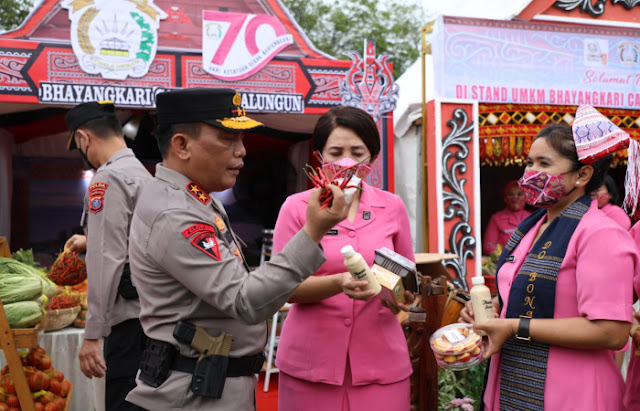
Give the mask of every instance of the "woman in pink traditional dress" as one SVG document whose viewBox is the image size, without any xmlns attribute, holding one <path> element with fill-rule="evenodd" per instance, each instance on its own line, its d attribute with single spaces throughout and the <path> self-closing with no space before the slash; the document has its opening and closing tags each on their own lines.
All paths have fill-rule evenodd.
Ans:
<svg viewBox="0 0 640 411">
<path fill-rule="evenodd" d="M 518 185 L 518 181 L 511 181 L 504 187 L 503 198 L 506 207 L 492 215 L 488 223 L 483 240 L 483 254 L 489 255 L 496 250 L 498 243 L 503 248 L 517 227 L 531 212 L 524 209 L 526 203 L 524 195 Z"/>
<path fill-rule="evenodd" d="M 336 225 L 320 243 L 328 260 L 310 277 L 299 286 L 290 299 L 292 304 L 280 336 L 276 364 L 279 369 L 279 411 L 408 411 L 410 403 L 409 377 L 412 372 L 406 340 L 397 317 L 376 298 L 372 298 L 373 290 L 360 291 L 367 281 L 354 281 L 346 271 L 340 248 L 350 244 L 372 266 L 376 248 L 386 247 L 414 261 L 408 215 L 402 200 L 396 195 L 373 187 L 362 181 L 355 192 L 348 219 Z M 374 119 L 363 110 L 351 107 L 335 107 L 319 119 L 312 136 L 313 148 L 321 152 L 326 168 L 358 167 L 357 175 L 363 179 L 380 151 L 380 138 Z M 281 208 L 274 231 L 273 248 L 277 253 L 305 222 L 305 208 L 311 191 L 306 191 L 289 196 Z"/>
<path fill-rule="evenodd" d="M 624 410 L 629 411 L 635 411 L 640 410 L 640 312 L 635 312 L 630 333 L 632 339 L 630 360 L 628 365 L 625 383 L 624 406 Z M 630 233 L 640 250 L 640 223 L 636 223 L 630 230 Z M 634 300 L 637 300 L 640 293 L 640 274 L 637 274 L 634 283 Z"/>
<path fill-rule="evenodd" d="M 610 350 L 620 350 L 626 344 L 632 318 L 633 277 L 640 264 L 640 255 L 629 233 L 603 214 L 588 194 L 600 186 L 611 162 L 607 149 L 597 155 L 591 150 L 588 157 L 576 149 L 576 142 L 582 142 L 576 135 L 574 122 L 574 134 L 568 125 L 553 125 L 542 130 L 532 144 L 520 184 L 529 204 L 541 208 L 520 224 L 498 261 L 497 282 L 500 295 L 493 300 L 497 318 L 473 327 L 488 334 L 484 349 L 484 358 L 491 358 L 483 400 L 486 410 L 577 410 L 606 411 L 622 409 L 624 383 Z M 462 320 L 473 323 L 473 310 L 469 303 L 461 312 Z M 603 115 L 597 122 L 609 122 Z"/>
<path fill-rule="evenodd" d="M 617 205 L 620 204 L 618 189 L 614 180 L 608 173 L 605 177 L 603 185 L 592 193 L 592 198 L 597 199 L 599 208 L 609 217 L 618 223 L 623 228 L 628 231 L 631 227 L 631 220 L 624 210 Z"/>
</svg>

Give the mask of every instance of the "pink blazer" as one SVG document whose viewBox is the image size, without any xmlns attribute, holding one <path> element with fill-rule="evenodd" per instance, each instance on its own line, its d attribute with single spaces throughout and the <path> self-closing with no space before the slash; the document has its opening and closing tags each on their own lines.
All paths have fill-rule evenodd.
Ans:
<svg viewBox="0 0 640 411">
<path fill-rule="evenodd" d="M 622 208 L 618 206 L 611 204 L 607 204 L 600 209 L 606 214 L 606 215 L 620 225 L 623 229 L 628 230 L 631 228 L 631 222 L 630 218 Z"/>
<path fill-rule="evenodd" d="M 382 384 L 397 382 L 407 378 L 412 372 L 407 346 L 403 331 L 396 316 L 388 309 L 382 306 L 378 298 L 362 301 L 353 300 L 342 293 L 317 303 L 297 303 L 292 305 L 282 330 L 275 365 L 284 372 L 299 379 L 336 385 L 343 384 L 347 355 L 350 361 L 353 385 Z M 327 260 L 314 275 L 321 276 L 346 272 L 340 249 L 349 244 L 364 256 L 369 265 L 373 264 L 375 248 L 387 247 L 414 261 L 408 216 L 404 205 L 398 196 L 364 184 L 357 216 L 352 224 L 348 219 L 339 224 L 323 238 L 322 244 Z M 302 228 L 305 220 L 305 212 L 310 190 L 289 196 L 281 208 L 274 232 L 274 252 L 280 251 L 289 239 Z"/>
<path fill-rule="evenodd" d="M 501 244 L 502 248 L 503 248 L 519 224 L 532 213 L 526 210 L 514 211 L 506 208 L 492 215 L 487 226 L 483 240 L 483 254 L 489 255 L 497 248 L 497 244 Z"/>
<path fill-rule="evenodd" d="M 590 320 L 599 319 L 632 322 L 632 295 L 634 275 L 640 266 L 640 256 L 632 238 L 627 231 L 622 229 L 597 208 L 597 202 L 593 201 L 588 211 L 583 217 L 571 238 L 557 278 L 554 313 L 554 318 L 584 317 Z M 549 350 L 544 394 L 546 410 L 583 410 L 598 411 L 621 410 L 624 382 L 610 350 L 600 349 L 572 348 L 552 345 Z M 501 296 L 504 303 L 500 318 L 505 318 L 512 283 L 533 244 L 533 239 L 544 220 L 540 220 L 525 236 L 513 251 L 514 260 L 503 265 L 497 275 Z M 501 354 L 495 354 L 491 360 L 484 400 L 487 411 L 499 410 L 499 397 Z"/>
</svg>

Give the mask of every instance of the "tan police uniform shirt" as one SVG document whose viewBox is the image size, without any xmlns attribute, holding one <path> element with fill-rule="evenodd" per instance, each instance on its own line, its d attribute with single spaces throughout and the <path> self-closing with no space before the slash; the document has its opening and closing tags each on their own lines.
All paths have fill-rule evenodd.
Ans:
<svg viewBox="0 0 640 411">
<path fill-rule="evenodd" d="M 217 336 L 222 331 L 233 335 L 230 357 L 238 357 L 256 355 L 263 351 L 267 337 L 267 319 L 283 305 L 301 282 L 317 270 L 325 260 L 322 250 L 304 231 L 300 231 L 279 254 L 252 272 L 247 270 L 222 206 L 216 199 L 210 197 L 186 177 L 158 164 L 155 179 L 145 187 L 137 206 L 132 223 L 130 242 L 130 258 L 132 273 L 140 295 L 141 311 L 140 319 L 145 333 L 148 337 L 170 343 L 177 347 L 182 355 L 195 357 L 200 354 L 188 345 L 177 342 L 172 336 L 177 320 L 187 320 L 202 328 L 212 336 Z M 137 385 L 127 397 L 128 401 L 150 410 L 199 409 L 239 411 L 254 410 L 255 376 L 227 378 L 222 398 L 218 400 L 194 395 L 189 389 L 191 375 L 173 370 L 167 380 L 156 389 L 137 379 Z"/>
<path fill-rule="evenodd" d="M 128 261 L 128 241 L 130 224 L 136 203 L 144 183 L 150 181 L 151 175 L 135 156 L 131 149 L 123 149 L 114 154 L 108 161 L 97 170 L 84 197 L 84 207 L 81 223 L 87 238 L 87 248 L 86 259 L 88 279 L 88 308 L 84 339 L 100 339 L 109 335 L 111 327 L 129 319 L 138 318 L 140 306 L 138 300 L 128 300 L 121 297 L 117 290 L 124 266 Z"/>
</svg>

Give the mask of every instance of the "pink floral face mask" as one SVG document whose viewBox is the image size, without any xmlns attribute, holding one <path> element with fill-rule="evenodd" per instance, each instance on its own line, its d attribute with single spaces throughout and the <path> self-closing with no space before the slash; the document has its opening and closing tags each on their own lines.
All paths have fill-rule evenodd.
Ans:
<svg viewBox="0 0 640 411">
<path fill-rule="evenodd" d="M 334 162 L 324 161 L 322 167 L 328 178 L 332 181 L 336 174 L 344 175 L 343 174 L 342 170 L 348 168 L 352 168 L 355 169 L 348 174 L 363 180 L 366 178 L 372 169 L 368 163 L 358 163 L 350 157 L 346 157 Z"/>
<path fill-rule="evenodd" d="M 537 207 L 548 208 L 557 203 L 557 201 L 567 194 L 566 186 L 562 174 L 552 176 L 544 172 L 531 170 L 525 171 L 523 176 L 519 179 L 518 184 L 524 195 L 527 204 Z"/>
</svg>

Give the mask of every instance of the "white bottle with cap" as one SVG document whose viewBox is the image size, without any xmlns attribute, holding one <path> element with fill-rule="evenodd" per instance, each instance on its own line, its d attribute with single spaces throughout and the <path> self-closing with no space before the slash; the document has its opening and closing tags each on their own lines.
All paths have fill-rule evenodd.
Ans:
<svg viewBox="0 0 640 411">
<path fill-rule="evenodd" d="M 370 268 L 361 254 L 356 252 L 350 244 L 341 248 L 341 254 L 345 257 L 344 264 L 355 280 L 364 280 L 368 281 L 368 285 L 361 288 L 363 291 L 372 289 L 375 290 L 375 295 L 379 294 L 381 290 L 381 286 L 373 274 Z"/>
<path fill-rule="evenodd" d="M 470 295 L 474 314 L 474 322 L 479 324 L 491 319 L 495 318 L 491 294 L 489 289 L 485 284 L 484 276 L 476 276 L 471 279 L 473 285 L 470 291 Z"/>
</svg>

